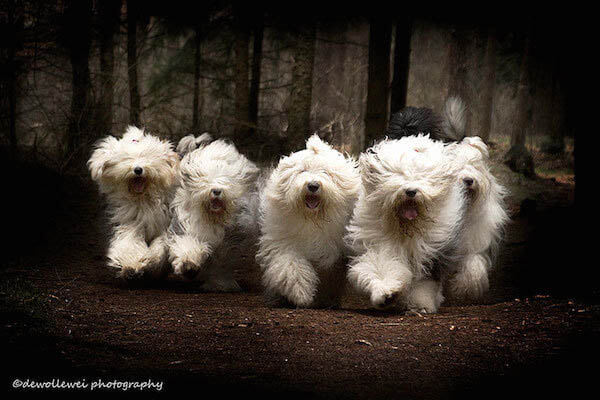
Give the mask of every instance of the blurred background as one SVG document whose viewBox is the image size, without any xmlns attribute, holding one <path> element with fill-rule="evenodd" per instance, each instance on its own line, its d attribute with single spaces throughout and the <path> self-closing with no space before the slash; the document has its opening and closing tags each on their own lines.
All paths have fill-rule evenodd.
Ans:
<svg viewBox="0 0 600 400">
<path fill-rule="evenodd" d="M 570 107 L 571 39 L 567 30 L 557 26 L 557 20 L 525 8 L 514 14 L 510 9 L 469 10 L 416 7 L 409 3 L 389 5 L 385 1 L 351 5 L 335 2 L 278 5 L 264 2 L 204 1 L 192 5 L 182 1 L 97 0 L 62 1 L 2 0 L 0 11 L 0 35 L 2 39 L 0 91 L 1 146 L 62 173 L 80 169 L 94 140 L 108 134 L 121 134 L 129 123 L 175 141 L 185 134 L 206 132 L 233 139 L 255 161 L 271 161 L 301 146 L 305 138 L 315 131 L 341 149 L 356 155 L 381 135 L 391 114 L 406 105 L 432 108 L 439 111 L 448 95 L 460 95 L 468 106 L 467 128 L 469 135 L 477 135 L 493 143 L 513 145 L 512 168 L 532 176 L 535 165 L 522 148 L 555 155 L 567 153 L 565 167 L 572 167 L 573 135 Z"/>
</svg>

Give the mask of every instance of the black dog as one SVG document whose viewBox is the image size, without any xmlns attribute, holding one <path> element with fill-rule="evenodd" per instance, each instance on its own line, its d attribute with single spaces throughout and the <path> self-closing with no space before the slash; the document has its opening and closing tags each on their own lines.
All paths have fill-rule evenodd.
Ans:
<svg viewBox="0 0 600 400">
<path fill-rule="evenodd" d="M 429 134 L 432 139 L 446 142 L 459 141 L 463 139 L 465 135 L 465 106 L 461 99 L 457 97 L 450 97 L 446 100 L 443 117 L 437 114 L 436 112 L 429 108 L 406 107 L 392 115 L 387 129 L 384 134 L 391 139 L 397 139 L 406 136 L 421 134 Z"/>
</svg>

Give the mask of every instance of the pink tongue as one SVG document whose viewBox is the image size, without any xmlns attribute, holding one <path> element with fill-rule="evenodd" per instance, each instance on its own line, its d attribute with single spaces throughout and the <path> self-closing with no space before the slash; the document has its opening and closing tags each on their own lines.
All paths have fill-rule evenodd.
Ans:
<svg viewBox="0 0 600 400">
<path fill-rule="evenodd" d="M 135 180 L 133 185 L 134 191 L 135 191 L 139 193 L 143 192 L 144 188 L 144 181 L 142 180 Z"/>
<path fill-rule="evenodd" d="M 312 209 L 316 208 L 318 206 L 319 202 L 319 201 L 318 197 L 308 196 L 307 195 L 306 202 L 307 206 Z"/>
<path fill-rule="evenodd" d="M 402 214 L 404 218 L 409 219 L 407 220 L 412 220 L 416 218 L 418 214 L 416 209 L 412 208 L 407 208 L 405 209 L 404 209 Z"/>
</svg>

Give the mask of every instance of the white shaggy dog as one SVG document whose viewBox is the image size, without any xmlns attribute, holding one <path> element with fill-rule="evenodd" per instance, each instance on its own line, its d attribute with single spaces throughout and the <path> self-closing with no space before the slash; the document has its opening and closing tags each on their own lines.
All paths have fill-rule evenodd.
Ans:
<svg viewBox="0 0 600 400">
<path fill-rule="evenodd" d="M 257 256 L 263 275 L 262 280 L 268 301 L 290 304 L 299 307 L 334 307 L 339 305 L 341 295 L 345 285 L 345 259 L 346 251 L 343 239 L 345 228 L 360 188 L 360 177 L 354 160 L 348 158 L 314 135 L 306 143 L 306 148 L 281 159 L 277 167 L 273 170 L 260 194 L 260 224 L 261 234 Z"/>
<path fill-rule="evenodd" d="M 348 277 L 353 286 L 368 295 L 372 306 L 380 308 L 400 302 L 409 309 L 418 312 L 435 313 L 443 300 L 440 282 L 433 275 L 433 268 L 438 268 L 444 256 L 452 253 L 461 225 L 464 207 L 464 191 L 456 183 L 456 166 L 442 142 L 431 140 L 428 135 L 402 137 L 398 140 L 383 140 L 361 155 L 360 162 L 363 188 L 350 223 L 346 240 L 355 253 L 349 268 Z"/>
<path fill-rule="evenodd" d="M 100 191 L 107 197 L 109 220 L 113 227 L 112 235 L 107 254 L 110 266 L 119 268 L 119 276 L 129 278 L 144 276 L 156 278 L 164 276 L 168 271 L 166 234 L 170 219 L 168 208 L 176 180 L 179 157 L 173 150 L 171 144 L 130 125 L 121 140 L 110 136 L 99 141 L 88 163 L 92 179 L 98 183 Z"/>
<path fill-rule="evenodd" d="M 258 174 L 258 168 L 245 157 L 238 152 L 234 145 L 221 140 L 207 144 L 206 140 L 197 140 L 193 143 L 201 146 L 184 156 L 180 165 L 180 183 L 172 203 L 173 220 L 169 232 L 169 257 L 175 273 L 190 278 L 196 277 L 204 282 L 202 288 L 208 291 L 237 291 L 241 289 L 233 277 L 233 268 L 226 262 L 232 241 L 226 240 L 235 229 L 241 203 Z M 184 153 L 186 145 L 189 150 L 196 146 L 187 139 L 183 138 L 189 143 L 178 146 Z"/>
<path fill-rule="evenodd" d="M 466 137 L 460 143 L 449 145 L 448 150 L 458 166 L 457 185 L 463 189 L 466 194 L 466 211 L 456 253 L 458 258 L 451 269 L 447 287 L 449 296 L 456 299 L 478 299 L 489 289 L 488 272 L 492 266 L 492 261 L 497 249 L 503 227 L 508 219 L 504 205 L 506 190 L 499 184 L 491 173 L 488 164 L 488 149 L 484 142 L 478 137 Z"/>
</svg>

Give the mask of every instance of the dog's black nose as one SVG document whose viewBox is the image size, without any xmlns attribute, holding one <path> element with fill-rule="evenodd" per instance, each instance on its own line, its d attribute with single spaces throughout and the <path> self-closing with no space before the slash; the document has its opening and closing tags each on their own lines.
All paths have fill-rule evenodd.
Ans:
<svg viewBox="0 0 600 400">
<path fill-rule="evenodd" d="M 217 197 L 221 195 L 222 194 L 222 190 L 220 189 L 212 189 L 211 192 L 215 197 Z"/>
<path fill-rule="evenodd" d="M 320 186 L 321 185 L 317 182 L 311 182 L 307 184 L 307 187 L 309 191 L 314 193 L 315 192 L 319 190 Z"/>
<path fill-rule="evenodd" d="M 135 167 L 134 169 L 134 173 L 137 175 L 141 175 L 143 172 L 143 168 L 139 167 Z"/>
<path fill-rule="evenodd" d="M 463 181 L 467 186 L 472 186 L 472 185 L 474 182 L 475 181 L 471 178 L 464 178 Z"/>
<path fill-rule="evenodd" d="M 416 190 L 406 190 L 406 192 L 405 192 L 408 197 L 412 197 L 411 198 L 416 196 L 417 192 Z"/>
</svg>

